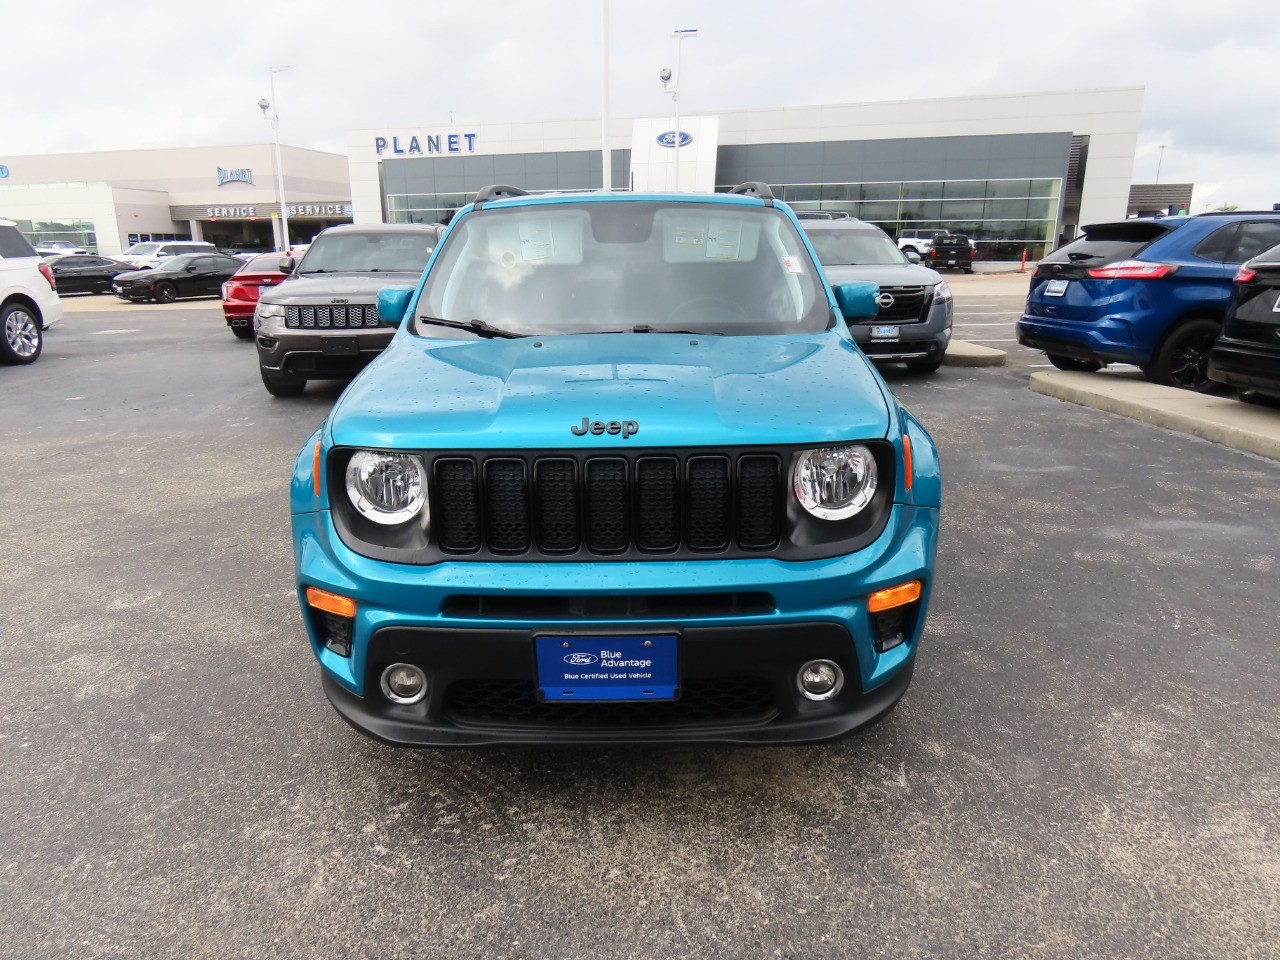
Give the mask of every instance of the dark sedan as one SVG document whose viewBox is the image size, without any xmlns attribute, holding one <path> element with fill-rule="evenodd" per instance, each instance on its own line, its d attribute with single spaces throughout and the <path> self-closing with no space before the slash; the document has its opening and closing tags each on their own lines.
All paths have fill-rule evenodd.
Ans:
<svg viewBox="0 0 1280 960">
<path fill-rule="evenodd" d="M 56 279 L 58 294 L 79 293 L 95 294 L 111 292 L 114 278 L 133 269 L 130 265 L 95 255 L 60 255 L 44 257 Z"/>
<path fill-rule="evenodd" d="M 160 303 L 170 303 L 181 297 L 220 297 L 222 284 L 231 278 L 244 264 L 234 257 L 215 254 L 185 254 L 165 259 L 154 268 L 127 272 L 118 275 L 112 283 L 112 290 L 123 299 L 139 302 L 150 300 Z"/>
</svg>

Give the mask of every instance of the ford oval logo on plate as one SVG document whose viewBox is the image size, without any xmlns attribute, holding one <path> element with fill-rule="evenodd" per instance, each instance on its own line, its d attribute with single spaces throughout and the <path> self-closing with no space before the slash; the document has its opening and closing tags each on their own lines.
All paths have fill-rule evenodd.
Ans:
<svg viewBox="0 0 1280 960">
<path fill-rule="evenodd" d="M 678 146 L 683 147 L 689 145 L 692 141 L 692 136 L 689 132 L 672 130 L 660 134 L 656 139 L 658 144 L 664 147 L 674 149 L 677 145 L 677 135 L 679 138 Z"/>
<path fill-rule="evenodd" d="M 583 666 L 595 664 L 599 658 L 593 654 L 579 652 L 570 654 L 564 657 L 564 662 L 573 665 L 578 665 Z"/>
</svg>

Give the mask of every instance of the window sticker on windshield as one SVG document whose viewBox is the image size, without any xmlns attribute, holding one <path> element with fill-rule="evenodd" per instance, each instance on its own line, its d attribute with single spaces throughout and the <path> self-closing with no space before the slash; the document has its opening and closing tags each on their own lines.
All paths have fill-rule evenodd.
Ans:
<svg viewBox="0 0 1280 960">
<path fill-rule="evenodd" d="M 784 256 L 782 259 L 783 265 L 788 273 L 800 275 L 804 272 L 798 257 L 792 256 Z"/>
<path fill-rule="evenodd" d="M 741 242 L 741 220 L 711 219 L 709 226 L 706 245 L 706 255 L 707 259 L 738 260 Z"/>
<path fill-rule="evenodd" d="M 520 223 L 520 245 L 522 259 L 527 262 L 548 260 L 554 257 L 554 247 L 551 230 L 548 223 L 536 222 Z"/>
<path fill-rule="evenodd" d="M 706 241 L 706 232 L 700 227 L 681 226 L 677 225 L 674 232 L 674 244 L 678 247 L 702 247 Z"/>
</svg>

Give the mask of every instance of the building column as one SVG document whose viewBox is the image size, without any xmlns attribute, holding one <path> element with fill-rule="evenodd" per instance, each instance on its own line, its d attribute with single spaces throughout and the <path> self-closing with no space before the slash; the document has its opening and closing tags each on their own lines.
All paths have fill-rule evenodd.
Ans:
<svg viewBox="0 0 1280 960">
<path fill-rule="evenodd" d="M 271 219 L 274 249 L 280 251 L 287 251 L 287 244 L 282 241 L 282 235 L 281 220 L 278 215 L 273 215 Z"/>
<path fill-rule="evenodd" d="M 202 222 L 198 220 L 192 219 L 188 221 L 192 241 L 203 241 Z"/>
</svg>

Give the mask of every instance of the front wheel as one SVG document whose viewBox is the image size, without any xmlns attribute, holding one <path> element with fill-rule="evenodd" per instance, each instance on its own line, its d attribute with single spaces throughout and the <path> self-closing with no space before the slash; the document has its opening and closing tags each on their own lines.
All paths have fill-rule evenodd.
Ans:
<svg viewBox="0 0 1280 960">
<path fill-rule="evenodd" d="M 1102 369 L 1103 363 L 1059 355 L 1048 354 L 1047 356 L 1051 364 L 1059 370 L 1083 372 L 1096 372 Z"/>
<path fill-rule="evenodd" d="M 915 359 L 905 361 L 905 365 L 910 372 L 922 374 L 930 374 L 936 372 L 941 366 L 944 360 L 940 357 L 936 359 Z"/>
<path fill-rule="evenodd" d="M 1145 370 L 1148 379 L 1156 383 L 1202 393 L 1211 392 L 1218 388 L 1216 383 L 1208 379 L 1207 370 L 1209 353 L 1221 331 L 1221 324 L 1216 320 L 1202 317 L 1186 321 L 1173 329 L 1166 337 L 1152 362 Z"/>
<path fill-rule="evenodd" d="M 253 339 L 254 333 L 252 326 L 231 327 L 232 332 L 237 339 L 248 340 Z"/>
<path fill-rule="evenodd" d="M 158 303 L 171 303 L 177 300 L 177 291 L 175 286 L 171 282 L 163 281 L 156 284 L 153 289 L 153 298 Z"/>
<path fill-rule="evenodd" d="M 33 311 L 20 304 L 11 304 L 0 311 L 0 363 L 8 365 L 23 365 L 33 363 L 39 356 L 42 350 L 43 338 L 40 321 Z"/>
<path fill-rule="evenodd" d="M 275 397 L 287 398 L 300 396 L 304 393 L 307 383 L 305 379 L 296 378 L 271 372 L 260 367 L 261 378 L 268 393 Z"/>
</svg>

